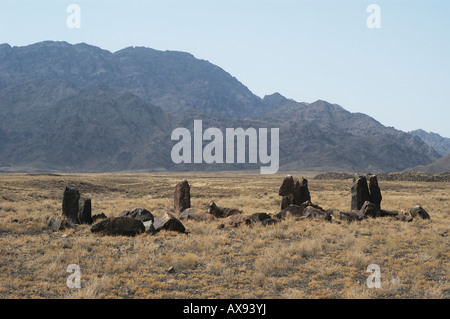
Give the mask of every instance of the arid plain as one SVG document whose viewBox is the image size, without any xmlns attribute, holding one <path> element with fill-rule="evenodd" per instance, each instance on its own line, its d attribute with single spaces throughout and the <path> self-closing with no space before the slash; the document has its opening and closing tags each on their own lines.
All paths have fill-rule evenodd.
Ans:
<svg viewBox="0 0 450 319">
<path fill-rule="evenodd" d="M 154 234 L 144 233 L 134 237 L 97 235 L 90 232 L 90 224 L 55 232 L 48 228 L 46 221 L 51 216 L 61 216 L 64 186 L 74 186 L 92 201 L 92 214 L 104 213 L 108 217 L 118 216 L 122 211 L 145 207 L 156 217 L 173 208 L 174 187 L 183 177 L 190 182 L 192 207 L 202 210 L 212 201 L 223 207 L 238 208 L 249 214 L 258 212 L 279 213 L 281 200 L 278 190 L 286 174 L 308 178 L 312 202 L 326 209 L 350 210 L 350 190 L 353 180 L 314 180 L 314 174 L 285 172 L 274 175 L 262 175 L 255 173 L 198 173 L 66 174 L 0 174 L 0 298 L 292 298 L 450 298 L 450 182 L 378 181 L 383 197 L 382 208 L 388 210 L 407 210 L 418 204 L 422 205 L 432 217 L 428 220 L 417 218 L 408 223 L 387 217 L 371 218 L 351 223 L 333 219 L 331 223 L 323 220 L 300 220 L 290 216 L 276 224 L 265 226 L 258 224 L 219 228 L 222 220 L 206 221 L 182 220 L 189 234 L 164 231 Z M 365 282 L 371 274 L 366 268 L 373 263 L 380 267 L 381 288 L 369 288 Z M 68 288 L 67 280 L 71 273 L 66 270 L 71 263 L 80 266 L 81 288 Z"/>
</svg>

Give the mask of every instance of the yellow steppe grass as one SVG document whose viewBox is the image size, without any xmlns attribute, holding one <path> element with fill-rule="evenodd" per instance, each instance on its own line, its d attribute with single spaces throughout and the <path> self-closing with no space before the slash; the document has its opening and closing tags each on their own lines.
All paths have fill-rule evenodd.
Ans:
<svg viewBox="0 0 450 319">
<path fill-rule="evenodd" d="M 0 298 L 294 298 L 450 298 L 450 251 L 449 247 L 450 205 L 450 183 L 402 182 L 379 181 L 383 197 L 382 208 L 389 210 L 407 210 L 419 203 L 431 214 L 431 220 L 416 219 L 407 223 L 385 218 L 369 219 L 354 223 L 299 220 L 289 217 L 277 224 L 265 227 L 260 225 L 218 228 L 221 221 L 205 222 L 183 221 L 189 235 L 165 231 L 152 235 L 145 233 L 135 237 L 103 236 L 91 233 L 89 224 L 53 233 L 45 223 L 49 216 L 61 216 L 62 193 L 65 186 L 76 186 L 82 194 L 92 198 L 93 214 L 104 213 L 109 217 L 118 216 L 121 211 L 142 208 L 150 210 L 156 217 L 173 208 L 173 194 L 175 183 L 186 177 L 191 187 L 192 207 L 202 209 L 213 200 L 218 206 L 238 208 L 249 214 L 259 212 L 278 213 L 281 201 L 278 190 L 286 173 L 267 175 L 248 173 L 158 173 L 124 174 L 1 174 L 0 187 Z M 326 209 L 333 208 L 349 212 L 351 180 L 313 180 L 311 174 L 288 172 L 297 177 L 308 177 L 312 201 Z M 365 282 L 372 273 L 366 271 L 370 264 L 379 265 L 381 273 L 381 288 L 369 288 Z M 72 273 L 66 270 L 71 263 L 80 266 L 81 288 L 68 288 L 67 279 Z"/>
</svg>

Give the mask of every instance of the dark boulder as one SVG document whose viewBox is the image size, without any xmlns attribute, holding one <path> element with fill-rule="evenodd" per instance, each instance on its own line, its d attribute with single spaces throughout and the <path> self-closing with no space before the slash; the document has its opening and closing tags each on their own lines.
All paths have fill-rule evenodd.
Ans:
<svg viewBox="0 0 450 319">
<path fill-rule="evenodd" d="M 99 222 L 95 224 L 91 228 L 91 232 L 96 233 L 100 233 L 104 235 L 118 235 L 133 236 L 145 232 L 145 226 L 141 220 L 129 217 L 110 217 Z"/>
<path fill-rule="evenodd" d="M 430 219 L 430 216 L 426 210 L 420 205 L 417 205 L 410 209 L 410 213 L 413 218 L 414 218 L 417 216 L 422 218 L 423 219 Z"/>
<path fill-rule="evenodd" d="M 219 225 L 219 228 L 223 228 L 226 225 L 233 227 L 237 227 L 243 224 L 245 225 L 249 225 L 252 224 L 252 220 L 251 216 L 243 215 L 231 215 L 227 217 L 226 217 L 223 222 Z"/>
<path fill-rule="evenodd" d="M 67 187 L 66 185 L 63 196 L 62 208 L 62 212 L 63 216 L 67 218 L 68 220 L 74 224 L 79 224 L 78 213 L 79 206 L 80 194 L 77 188 L 75 187 Z"/>
<path fill-rule="evenodd" d="M 369 178 L 369 184 L 370 200 L 375 206 L 375 210 L 379 210 L 381 209 L 381 205 L 382 197 L 380 188 L 378 184 L 378 180 L 376 175 L 371 175 Z"/>
<path fill-rule="evenodd" d="M 365 217 L 364 218 L 370 217 L 374 218 L 376 217 L 380 217 L 380 211 L 376 206 L 374 203 L 367 201 L 366 200 L 360 210 L 361 215 Z"/>
<path fill-rule="evenodd" d="M 92 210 L 91 199 L 87 197 L 81 196 L 77 188 L 75 187 L 65 187 L 63 195 L 62 212 L 63 216 L 67 218 L 71 223 L 76 224 L 92 224 L 92 216 L 91 218 Z"/>
<path fill-rule="evenodd" d="M 361 175 L 357 179 L 355 175 L 355 177 L 353 183 L 351 187 L 351 210 L 357 210 L 359 211 L 363 205 L 365 201 L 370 201 L 370 197 L 369 190 L 366 177 Z"/>
<path fill-rule="evenodd" d="M 81 196 L 80 197 L 78 205 L 78 220 L 80 224 L 92 224 L 93 221 L 92 216 L 92 210 L 91 199 L 87 197 Z"/>
<path fill-rule="evenodd" d="M 156 232 L 163 230 L 175 231 L 178 232 L 182 233 L 186 233 L 186 230 L 184 226 L 181 221 L 168 212 L 166 212 L 161 216 L 155 219 L 153 223 L 153 227 Z"/>
<path fill-rule="evenodd" d="M 217 218 L 227 218 L 227 217 L 232 215 L 243 214 L 243 211 L 238 209 L 232 208 L 223 208 L 219 207 L 213 202 L 211 202 L 208 206 L 207 213 L 212 215 Z"/>
<path fill-rule="evenodd" d="M 294 192 L 294 204 L 299 205 L 311 200 L 311 198 L 310 193 L 308 187 L 308 180 L 302 177 L 302 181 L 296 180 L 295 179 Z"/>
<path fill-rule="evenodd" d="M 200 211 L 193 208 L 187 208 L 180 214 L 179 218 L 180 220 L 187 219 L 185 220 L 205 221 L 211 221 L 215 219 L 215 217 L 214 216 L 203 211 Z"/>
<path fill-rule="evenodd" d="M 251 218 L 252 222 L 256 223 L 261 222 L 261 223 L 265 220 L 273 218 L 268 214 L 266 213 L 255 213 L 251 215 Z"/>
</svg>

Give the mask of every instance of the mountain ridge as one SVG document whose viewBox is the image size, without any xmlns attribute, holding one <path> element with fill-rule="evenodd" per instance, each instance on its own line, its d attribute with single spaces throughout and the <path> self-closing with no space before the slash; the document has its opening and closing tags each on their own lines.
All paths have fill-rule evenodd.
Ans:
<svg viewBox="0 0 450 319">
<path fill-rule="evenodd" d="M 175 143 L 169 136 L 176 127 L 185 127 L 191 130 L 194 119 L 203 120 L 205 127 L 217 127 L 224 130 L 228 127 L 280 128 L 280 169 L 295 170 L 343 170 L 380 172 L 402 170 L 420 165 L 426 165 L 441 157 L 437 152 L 418 137 L 383 125 L 366 114 L 349 112 L 339 105 L 320 100 L 311 103 L 297 102 L 276 93 L 259 98 L 229 73 L 205 60 L 198 60 L 192 54 L 178 51 L 163 51 L 142 47 L 128 47 L 113 53 L 91 45 L 48 41 L 22 47 L 0 46 L 0 150 L 0 165 L 9 170 L 15 167 L 35 167 L 42 170 L 96 171 L 149 170 L 192 170 L 255 169 L 259 165 L 247 164 L 216 164 L 174 165 L 170 157 L 170 150 Z"/>
</svg>

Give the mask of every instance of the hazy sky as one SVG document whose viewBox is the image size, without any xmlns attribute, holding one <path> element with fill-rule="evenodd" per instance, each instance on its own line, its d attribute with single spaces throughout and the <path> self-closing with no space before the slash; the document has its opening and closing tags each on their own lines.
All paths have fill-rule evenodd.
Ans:
<svg viewBox="0 0 450 319">
<path fill-rule="evenodd" d="M 306 1 L 268 0 L 163 0 L 159 1 L 119 0 L 39 0 L 34 1 L 0 0 L 0 43 L 21 46 L 45 40 L 66 41 L 73 44 L 83 42 L 114 52 L 128 46 L 144 46 L 156 49 L 186 51 L 198 58 L 207 60 L 221 67 L 235 77 L 260 97 L 277 92 L 300 102 L 311 102 L 320 99 L 339 104 L 349 111 L 366 113 L 386 125 L 406 131 L 422 128 L 450 138 L 450 0 L 370 0 L 310 0 Z M 68 28 L 66 21 L 70 14 L 66 11 L 69 4 L 77 4 L 81 10 L 79 28 Z M 382 28 L 368 28 L 367 19 L 375 12 L 366 12 L 369 4 L 376 4 L 381 9 L 379 19 Z"/>
</svg>

